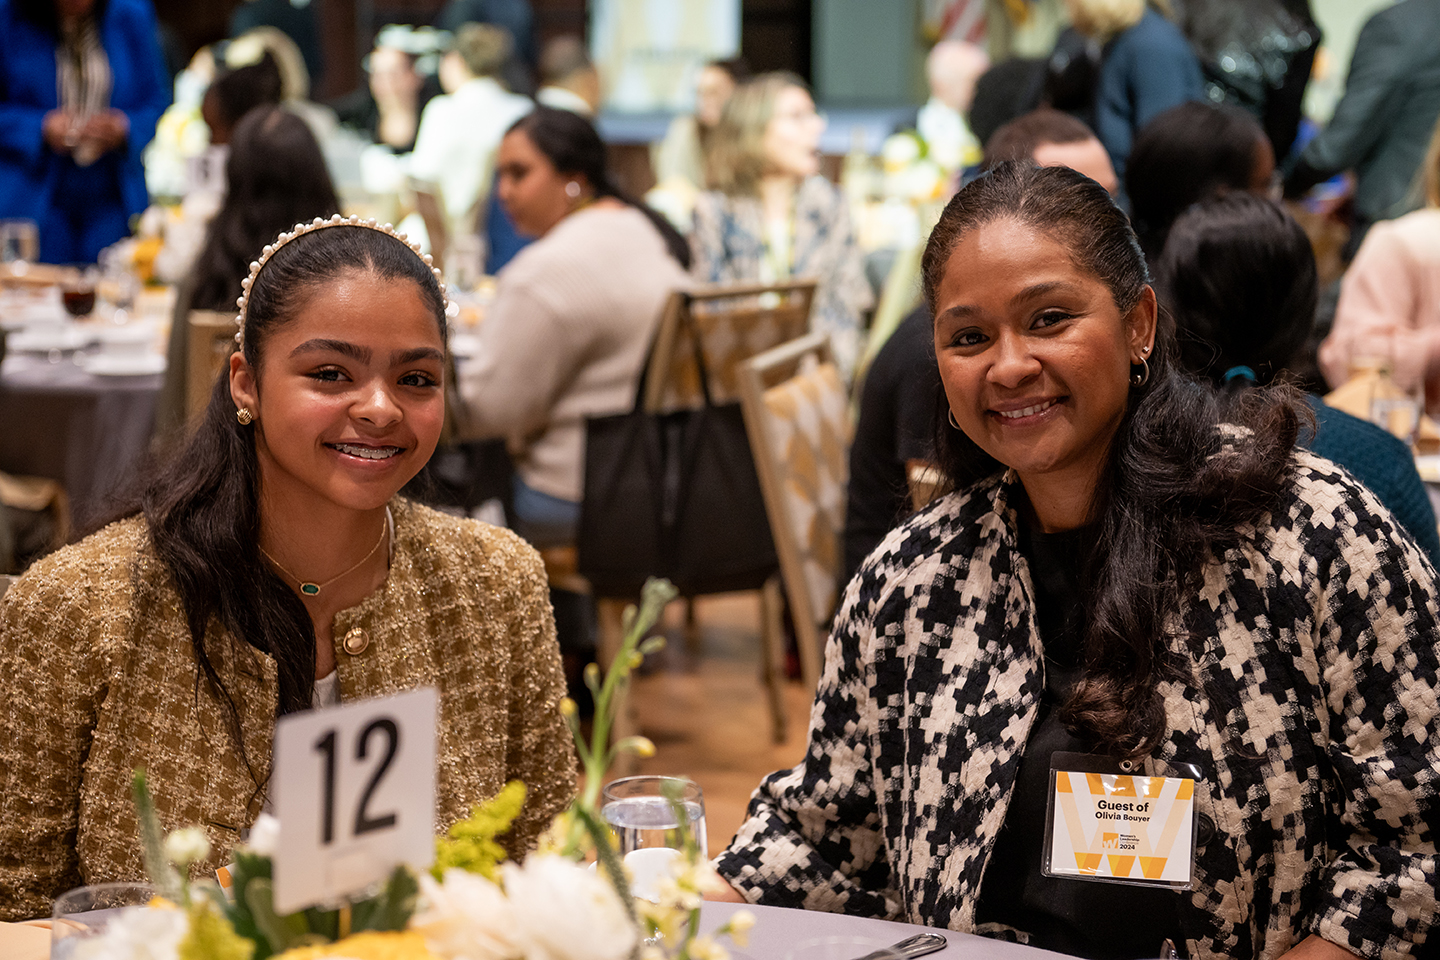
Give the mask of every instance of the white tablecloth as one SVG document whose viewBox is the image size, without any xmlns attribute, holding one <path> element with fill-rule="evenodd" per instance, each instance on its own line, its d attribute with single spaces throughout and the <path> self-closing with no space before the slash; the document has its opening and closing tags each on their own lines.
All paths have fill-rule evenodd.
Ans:
<svg viewBox="0 0 1440 960">
<path fill-rule="evenodd" d="M 968 960 L 1044 960 L 1063 956 L 1052 952 L 963 933 L 874 919 L 784 908 L 707 902 L 701 908 L 701 932 L 710 932 L 722 925 L 736 910 L 745 909 L 755 914 L 756 922 L 745 949 L 727 947 L 734 960 L 784 960 L 794 947 L 807 940 L 834 937 L 854 937 L 872 939 L 883 944 L 890 944 L 920 933 L 941 933 L 950 943 L 943 949 L 927 956 L 936 960 L 954 960 L 963 956 Z"/>
</svg>

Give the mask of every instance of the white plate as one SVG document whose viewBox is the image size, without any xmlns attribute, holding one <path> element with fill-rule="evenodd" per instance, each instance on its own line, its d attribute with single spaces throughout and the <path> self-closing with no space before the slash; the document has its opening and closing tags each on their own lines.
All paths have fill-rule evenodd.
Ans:
<svg viewBox="0 0 1440 960">
<path fill-rule="evenodd" d="M 116 377 L 145 376 L 163 373 L 166 368 L 166 357 L 154 354 L 100 354 L 84 358 L 80 365 L 92 375 Z"/>
<path fill-rule="evenodd" d="M 94 338 L 103 345 L 119 347 L 145 347 L 157 339 L 157 327 L 153 324 L 137 321 L 137 322 L 121 326 L 106 324 L 95 327 L 93 331 Z"/>
<path fill-rule="evenodd" d="M 91 339 L 83 332 L 73 328 L 54 325 L 47 325 L 38 327 L 31 327 L 9 335 L 7 342 L 8 349 L 13 352 L 38 353 L 44 354 L 53 351 L 73 351 L 85 346 Z"/>
</svg>

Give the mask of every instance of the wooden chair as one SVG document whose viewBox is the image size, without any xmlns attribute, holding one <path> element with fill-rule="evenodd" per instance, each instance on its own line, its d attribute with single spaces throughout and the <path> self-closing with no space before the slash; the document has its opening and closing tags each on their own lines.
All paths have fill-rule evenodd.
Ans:
<svg viewBox="0 0 1440 960">
<path fill-rule="evenodd" d="M 851 424 L 846 386 L 823 334 L 812 334 L 774 348 L 743 363 L 741 369 L 741 401 L 797 637 L 803 680 L 813 690 L 821 673 L 825 629 L 838 600 Z"/>
<path fill-rule="evenodd" d="M 186 354 L 185 387 L 185 414 L 187 420 L 192 420 L 207 407 L 216 378 L 227 363 L 236 346 L 234 338 L 236 333 L 235 313 L 231 312 L 192 310 L 186 319 L 189 327 Z"/>
<path fill-rule="evenodd" d="M 725 403 L 739 399 L 739 366 L 752 355 L 806 333 L 817 282 L 802 280 L 772 284 L 728 284 L 704 286 L 672 293 L 664 309 L 647 365 L 645 407 L 651 412 L 696 408 L 704 404 L 695 357 L 697 343 L 707 372 L 712 402 Z M 762 670 L 772 722 L 772 737 L 777 744 L 785 739 L 787 720 L 784 704 L 785 660 L 780 582 L 773 577 L 760 590 L 762 655 Z M 597 601 L 599 624 L 599 662 L 608 665 L 618 644 L 623 600 L 601 599 Z M 692 597 L 686 597 L 684 640 L 688 651 L 699 652 L 699 633 Z M 635 726 L 627 697 L 617 712 L 616 737 Z"/>
<path fill-rule="evenodd" d="M 664 309 L 647 366 L 645 409 L 650 412 L 698 408 L 704 404 L 695 358 L 696 335 L 709 380 L 712 403 L 735 402 L 739 396 L 739 364 L 762 351 L 806 334 L 817 283 L 813 279 L 767 283 L 709 284 L 673 292 Z M 698 652 L 699 636 L 692 598 L 686 598 L 685 644 L 692 653 Z"/>
<path fill-rule="evenodd" d="M 707 371 L 712 400 L 721 404 L 739 399 L 739 365 L 750 357 L 807 333 L 817 282 L 811 279 L 768 284 L 725 284 L 704 286 L 673 292 L 665 307 L 648 363 L 645 406 L 649 412 L 693 408 L 703 405 L 695 356 L 694 336 L 700 336 L 700 352 Z"/>
</svg>

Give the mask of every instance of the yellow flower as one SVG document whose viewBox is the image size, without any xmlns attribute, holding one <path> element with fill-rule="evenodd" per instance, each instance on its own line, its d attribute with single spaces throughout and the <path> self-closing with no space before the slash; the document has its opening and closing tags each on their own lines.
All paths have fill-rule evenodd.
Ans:
<svg viewBox="0 0 1440 960">
<path fill-rule="evenodd" d="M 319 960 L 332 957 L 350 960 L 434 960 L 422 935 L 414 931 L 365 931 L 331 944 L 297 948 L 278 955 L 277 960 Z"/>
<path fill-rule="evenodd" d="M 749 911 L 741 910 L 733 914 L 728 922 L 716 932 L 728 935 L 735 944 L 743 950 L 747 947 L 749 934 L 755 923 L 755 916 Z"/>
<path fill-rule="evenodd" d="M 729 960 L 729 953 L 711 938 L 698 936 L 691 941 L 688 951 L 688 956 L 693 960 Z"/>
</svg>

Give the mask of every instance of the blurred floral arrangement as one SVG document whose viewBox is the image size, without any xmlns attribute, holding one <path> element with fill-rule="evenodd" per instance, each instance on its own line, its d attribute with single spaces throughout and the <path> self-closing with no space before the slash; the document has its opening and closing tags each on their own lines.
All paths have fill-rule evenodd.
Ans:
<svg viewBox="0 0 1440 960">
<path fill-rule="evenodd" d="M 147 906 L 125 908 L 98 937 L 77 942 L 70 960 L 312 960 L 347 957 L 351 960 L 726 960 L 728 954 L 715 937 L 727 936 L 742 948 L 754 917 L 739 911 L 712 937 L 698 936 L 699 908 L 704 891 L 719 882 L 688 829 L 681 828 L 684 848 L 653 901 L 631 896 L 629 876 L 598 806 L 604 774 L 621 753 L 653 755 L 653 744 L 639 736 L 609 744 L 617 697 L 642 658 L 663 646 L 663 638 L 642 639 L 677 592 L 666 580 L 651 580 L 644 586 L 641 603 L 625 612 L 623 644 L 604 677 L 593 663 L 584 677 L 596 700 L 595 718 L 589 743 L 581 733 L 575 704 L 567 699 L 560 703 L 584 766 L 585 785 L 570 807 L 558 816 L 523 862 L 508 861 L 499 841 L 523 808 L 526 786 L 515 780 L 436 840 L 435 864 L 423 875 L 399 866 L 379 891 L 334 910 L 313 908 L 282 916 L 273 911 L 273 857 L 279 838 L 279 823 L 265 814 L 256 821 L 246 844 L 233 850 L 230 897 L 213 880 L 189 881 L 188 868 L 209 856 L 209 841 L 197 826 L 163 833 L 142 771 L 135 774 L 134 789 L 146 869 L 158 894 Z"/>
</svg>

